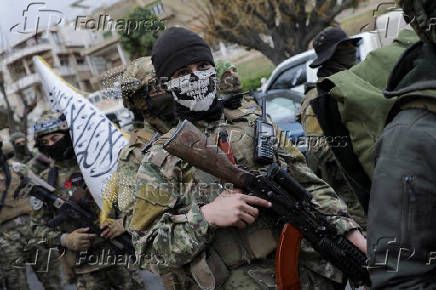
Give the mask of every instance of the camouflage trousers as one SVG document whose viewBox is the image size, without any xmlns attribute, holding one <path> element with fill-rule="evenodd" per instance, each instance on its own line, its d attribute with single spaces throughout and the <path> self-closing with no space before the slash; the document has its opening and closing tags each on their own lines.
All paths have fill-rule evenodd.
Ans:
<svg viewBox="0 0 436 290">
<path fill-rule="evenodd" d="M 273 265 L 263 264 L 265 265 L 249 265 L 243 266 L 231 271 L 229 279 L 227 280 L 222 289 L 229 290 L 234 290 L 238 289 L 249 290 L 253 289 L 258 290 L 278 289 L 275 280 L 275 270 Z M 299 277 L 301 288 L 303 290 L 341 290 L 345 289 L 345 285 L 342 285 L 320 275 L 303 266 L 299 265 Z"/>
<path fill-rule="evenodd" d="M 226 290 L 268 290 L 277 289 L 275 274 L 274 260 L 266 260 L 261 262 L 257 261 L 251 264 L 247 264 L 236 268 L 229 271 L 229 276 L 221 287 L 215 289 Z M 301 288 L 303 290 L 341 290 L 345 289 L 345 284 L 341 284 L 324 277 L 300 264 L 298 271 Z M 185 273 L 185 277 L 180 278 L 181 272 L 172 276 L 177 280 L 167 280 L 163 277 L 163 285 L 166 290 L 180 290 L 184 289 L 195 290 L 200 290 L 200 288 L 188 273 Z M 179 284 L 181 280 L 184 280 L 184 284 Z M 169 277 L 169 274 L 163 276 Z M 176 278 L 175 276 L 180 276 Z"/>
<path fill-rule="evenodd" d="M 62 289 L 59 262 L 59 256 L 57 251 L 53 249 L 51 251 L 40 246 L 35 243 L 29 244 L 28 242 L 32 239 L 29 220 L 25 219 L 22 224 L 18 224 L 12 229 L 4 231 L 0 234 L 0 246 L 1 264 L 0 266 L 3 277 L 4 286 L 9 290 L 17 289 L 24 290 L 29 289 L 27 282 L 26 271 L 26 264 L 31 265 L 33 270 L 46 290 Z M 12 223 L 15 221 L 10 221 L 8 223 Z"/>
<path fill-rule="evenodd" d="M 77 274 L 77 283 L 76 281 L 77 290 L 105 290 L 110 289 L 119 290 L 123 289 L 127 290 L 146 289 L 145 283 L 140 275 L 139 271 L 135 270 L 129 270 L 123 265 L 116 265 L 88 273 L 82 274 Z"/>
<path fill-rule="evenodd" d="M 310 148 L 306 155 L 307 164 L 317 176 L 329 184 L 347 205 L 347 210 L 351 217 L 360 225 L 363 230 L 366 230 L 367 224 L 367 217 L 360 203 L 356 194 L 346 179 L 335 157 L 333 152 L 328 145 L 325 143 Z"/>
</svg>

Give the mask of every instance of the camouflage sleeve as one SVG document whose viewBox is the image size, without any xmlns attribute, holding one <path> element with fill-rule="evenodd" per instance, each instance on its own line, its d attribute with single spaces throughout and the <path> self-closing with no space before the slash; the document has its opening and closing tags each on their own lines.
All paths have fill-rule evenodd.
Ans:
<svg viewBox="0 0 436 290">
<path fill-rule="evenodd" d="M 290 174 L 304 187 L 313 195 L 312 201 L 318 209 L 321 212 L 327 215 L 327 219 L 336 226 L 339 234 L 343 234 L 353 229 L 360 229 L 359 225 L 351 218 L 349 216 L 347 212 L 347 207 L 344 201 L 340 199 L 332 188 L 324 181 L 316 176 L 307 165 L 304 157 L 300 151 L 282 134 L 280 134 L 280 129 L 278 129 L 279 135 L 279 142 L 280 146 L 279 153 L 279 157 L 283 159 L 286 163 Z"/>
<path fill-rule="evenodd" d="M 200 210 L 200 206 L 192 196 L 192 189 L 189 185 L 190 169 L 179 159 L 170 155 L 161 166 L 148 162 L 143 161 L 137 175 L 136 201 L 134 213 L 130 226 L 134 240 L 136 252 L 142 254 L 141 267 L 146 268 L 152 266 L 154 270 L 159 269 L 177 268 L 192 261 L 196 255 L 200 253 L 211 240 L 214 234 L 214 228 L 204 218 Z"/>
<path fill-rule="evenodd" d="M 44 241 L 44 245 L 49 248 L 59 246 L 59 239 L 63 232 L 52 228 L 48 226 L 48 222 L 54 217 L 53 211 L 50 206 L 44 204 L 41 208 L 37 210 L 33 209 L 31 215 L 31 225 L 32 233 L 34 237 Z"/>
<path fill-rule="evenodd" d="M 44 203 L 41 208 L 33 208 L 31 215 L 31 228 L 33 236 L 43 241 L 43 245 L 49 248 L 59 246 L 58 244 L 60 237 L 63 233 L 62 231 L 54 229 L 48 226 L 48 222 L 55 216 L 55 214 L 53 206 Z M 47 171 L 44 171 L 42 176 L 44 179 L 44 173 L 47 173 Z"/>
</svg>

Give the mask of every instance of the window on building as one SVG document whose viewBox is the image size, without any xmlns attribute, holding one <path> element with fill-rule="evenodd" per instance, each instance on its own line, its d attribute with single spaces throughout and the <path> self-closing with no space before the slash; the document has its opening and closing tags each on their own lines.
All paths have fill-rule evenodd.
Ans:
<svg viewBox="0 0 436 290">
<path fill-rule="evenodd" d="M 78 53 L 75 53 L 74 55 L 76 62 L 77 65 L 83 65 L 85 64 L 85 60 L 83 56 Z"/>
<path fill-rule="evenodd" d="M 69 60 L 69 56 L 67 55 L 58 55 L 59 57 L 60 65 L 63 66 L 69 66 L 70 64 Z"/>
<path fill-rule="evenodd" d="M 156 15 L 158 15 L 162 14 L 165 10 L 164 11 L 163 3 L 158 3 L 158 4 L 154 6 L 151 10 L 152 13 Z"/>
</svg>

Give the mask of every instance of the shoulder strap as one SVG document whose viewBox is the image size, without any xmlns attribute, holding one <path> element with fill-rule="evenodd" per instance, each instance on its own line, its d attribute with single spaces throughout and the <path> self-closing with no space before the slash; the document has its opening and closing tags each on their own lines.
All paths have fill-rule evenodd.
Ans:
<svg viewBox="0 0 436 290">
<path fill-rule="evenodd" d="M 59 171 L 58 167 L 51 167 L 49 170 L 48 174 L 47 183 L 52 186 L 55 187 L 56 187 L 57 178 L 58 178 Z"/>
</svg>

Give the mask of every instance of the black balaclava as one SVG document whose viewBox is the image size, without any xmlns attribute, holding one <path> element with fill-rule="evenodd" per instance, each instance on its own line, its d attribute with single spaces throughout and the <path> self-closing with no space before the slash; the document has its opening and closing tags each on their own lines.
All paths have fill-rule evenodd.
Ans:
<svg viewBox="0 0 436 290">
<path fill-rule="evenodd" d="M 24 157 L 30 153 L 27 148 L 26 144 L 17 144 L 13 143 L 14 151 L 16 154 L 17 155 Z"/>
<path fill-rule="evenodd" d="M 166 78 L 166 89 L 173 94 L 176 104 L 176 112 L 179 119 L 186 119 L 190 121 L 197 121 L 199 120 L 212 121 L 218 120 L 222 114 L 222 103 L 216 100 L 216 72 L 214 67 L 204 71 L 198 71 L 194 72 L 189 75 L 176 78 L 171 78 L 174 73 L 181 68 L 189 65 L 203 61 L 208 61 L 210 64 L 215 65 L 213 57 L 210 48 L 207 44 L 200 36 L 193 32 L 184 28 L 178 27 L 171 27 L 162 34 L 156 42 L 153 48 L 152 57 L 152 61 L 158 78 Z"/>
<path fill-rule="evenodd" d="M 38 148 L 41 152 L 47 156 L 51 157 L 54 160 L 59 162 L 62 161 L 70 159 L 74 156 L 74 150 L 72 142 L 70 135 L 67 132 L 63 137 L 54 144 L 50 146 L 44 145 L 39 145 Z"/>
<path fill-rule="evenodd" d="M 352 67 L 356 64 L 356 47 L 337 47 L 335 52 L 331 58 L 322 64 L 322 65 L 318 70 L 318 77 L 328 77 L 338 72 L 350 69 Z"/>
</svg>

